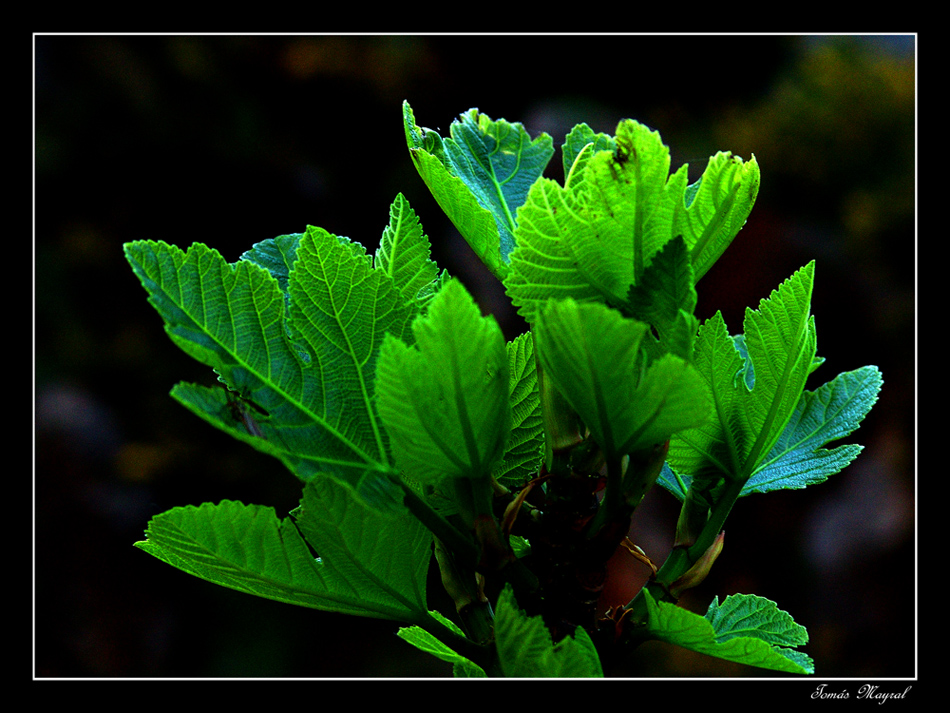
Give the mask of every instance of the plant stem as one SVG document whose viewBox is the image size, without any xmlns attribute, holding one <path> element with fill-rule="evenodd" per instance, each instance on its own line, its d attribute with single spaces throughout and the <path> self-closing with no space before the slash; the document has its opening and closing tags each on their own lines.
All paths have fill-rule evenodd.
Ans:
<svg viewBox="0 0 950 713">
<path fill-rule="evenodd" d="M 695 543 L 688 547 L 675 547 L 655 576 L 644 588 L 649 590 L 654 599 L 676 603 L 676 598 L 669 593 L 669 586 L 683 575 L 707 550 L 721 531 L 724 523 L 744 485 L 745 480 L 730 480 L 712 508 L 710 515 Z M 642 590 L 624 607 L 631 612 L 626 618 L 625 637 L 628 644 L 635 645 L 642 642 L 643 638 L 637 635 L 637 631 L 645 624 L 647 615 L 645 598 Z"/>
<path fill-rule="evenodd" d="M 622 481 L 623 475 L 621 458 L 607 458 L 606 462 L 607 468 L 607 479 L 603 498 L 598 509 L 587 530 L 587 536 L 590 540 L 605 526 L 620 516 L 624 508 L 624 502 L 622 490 Z"/>
<path fill-rule="evenodd" d="M 478 562 L 479 552 L 473 540 L 460 531 L 434 510 L 407 485 L 401 479 L 397 479 L 404 493 L 403 502 L 412 514 L 416 517 L 443 543 L 459 558 L 461 563 L 474 569 Z"/>
<path fill-rule="evenodd" d="M 715 503 L 711 511 L 710 516 L 695 543 L 689 547 L 689 558 L 690 566 L 705 553 L 722 530 L 726 519 L 739 496 L 746 481 L 742 480 L 728 480 L 725 489 Z"/>
</svg>

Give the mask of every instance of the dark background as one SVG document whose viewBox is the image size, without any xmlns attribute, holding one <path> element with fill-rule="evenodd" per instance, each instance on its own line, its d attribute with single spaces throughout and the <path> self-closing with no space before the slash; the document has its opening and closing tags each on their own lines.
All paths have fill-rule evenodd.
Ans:
<svg viewBox="0 0 950 713">
<path fill-rule="evenodd" d="M 771 598 L 808 628 L 818 677 L 907 677 L 916 674 L 915 628 L 915 37 L 644 36 L 36 36 L 35 41 L 35 677 L 448 676 L 451 668 L 396 638 L 397 623 L 344 617 L 250 597 L 188 576 L 133 548 L 151 516 L 174 506 L 229 499 L 272 505 L 281 516 L 296 504 L 300 486 L 278 463 L 217 432 L 171 400 L 167 392 L 179 380 L 211 383 L 212 373 L 174 348 L 122 254 L 123 241 L 157 238 L 183 247 L 203 241 L 232 261 L 255 242 L 315 225 L 376 247 L 395 193 L 402 191 L 420 216 L 440 264 L 464 281 L 512 338 L 523 329 L 494 279 L 481 268 L 426 191 L 407 154 L 401 120 L 401 101 L 409 99 L 418 123 L 447 133 L 453 118 L 471 107 L 552 135 L 557 146 L 580 120 L 611 134 L 620 118 L 633 117 L 660 131 L 676 166 L 689 161 L 691 182 L 716 150 L 727 150 L 759 161 L 763 183 L 753 215 L 730 249 L 700 284 L 700 318 L 721 309 L 732 332 L 741 331 L 742 315 L 798 268 L 816 258 L 815 312 L 819 354 L 827 358 L 809 388 L 868 363 L 881 367 L 885 382 L 879 402 L 851 440 L 866 446 L 853 466 L 817 487 L 743 498 L 728 521 L 725 548 L 709 579 L 683 602 L 702 613 L 713 596 L 747 591 Z M 613 674 L 663 676 L 761 676 L 770 674 L 656 644 L 642 647 Z M 638 518 L 633 539 L 661 562 L 676 513 L 671 497 L 658 491 Z"/>
</svg>

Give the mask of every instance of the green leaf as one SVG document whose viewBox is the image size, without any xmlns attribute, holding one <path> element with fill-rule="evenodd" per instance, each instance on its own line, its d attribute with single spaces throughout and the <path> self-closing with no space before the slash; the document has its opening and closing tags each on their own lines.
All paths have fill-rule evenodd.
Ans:
<svg viewBox="0 0 950 713">
<path fill-rule="evenodd" d="M 697 427 L 679 432 L 670 442 L 669 461 L 674 470 L 713 485 L 721 478 L 747 481 L 774 447 L 793 415 L 815 360 L 816 344 L 814 320 L 810 314 L 810 300 L 813 282 L 814 262 L 797 272 L 761 303 L 758 311 L 747 309 L 744 325 L 748 358 L 754 371 L 754 388 L 748 388 L 745 363 L 719 312 L 704 324 L 697 338 L 693 363 L 704 378 L 715 408 L 715 418 Z"/>
<path fill-rule="evenodd" d="M 653 326 L 658 334 L 654 354 L 672 353 L 687 360 L 692 358 L 693 345 L 699 322 L 693 315 L 697 299 L 688 250 L 682 237 L 678 236 L 666 244 L 653 258 L 645 270 L 641 282 L 631 289 L 627 309 L 632 316 Z"/>
<path fill-rule="evenodd" d="M 649 328 L 645 323 L 623 317 L 619 312 L 599 303 L 579 304 L 572 300 L 550 301 L 542 313 L 534 331 L 536 344 L 545 373 L 583 421 L 609 460 L 662 443 L 679 430 L 696 426 L 708 417 L 709 407 L 701 377 L 687 361 L 673 355 L 665 355 L 647 367 L 640 345 Z"/>
<path fill-rule="evenodd" d="M 814 318 L 809 314 L 814 276 L 814 260 L 783 283 L 771 297 L 760 302 L 759 310 L 745 309 L 744 334 L 750 359 L 755 372 L 755 386 L 752 392 L 753 398 L 749 404 L 749 422 L 767 436 L 758 438 L 753 456 L 767 455 L 784 429 L 799 401 L 816 356 L 816 336 Z"/>
<path fill-rule="evenodd" d="M 289 287 L 290 273 L 296 260 L 297 249 L 304 234 L 289 234 L 270 239 L 257 243 L 249 250 L 242 254 L 241 260 L 252 262 L 266 269 L 276 280 L 285 298 L 285 311 L 289 314 L 290 300 Z M 293 342 L 294 337 L 288 321 L 285 327 L 285 336 L 298 357 L 305 365 L 311 363 L 311 355 L 305 346 Z"/>
<path fill-rule="evenodd" d="M 549 299 L 573 298 L 578 301 L 608 301 L 617 306 L 624 305 L 638 265 L 642 271 L 645 249 L 651 254 L 673 236 L 645 219 L 661 196 L 669 164 L 669 155 L 656 134 L 633 122 L 620 122 L 615 151 L 595 151 L 595 143 L 587 144 L 576 157 L 565 188 L 550 179 L 541 179 L 532 187 L 524 206 L 518 211 L 517 246 L 511 257 L 511 270 L 505 281 L 508 293 L 520 314 L 533 323 L 541 306 Z M 646 228 L 653 240 L 646 249 L 643 242 Z M 673 212 L 668 212 L 667 229 Z"/>
<path fill-rule="evenodd" d="M 528 331 L 507 344 L 507 351 L 509 367 L 509 397 L 512 413 L 512 426 L 506 446 L 504 459 L 495 469 L 493 476 L 498 482 L 518 488 L 536 474 L 543 458 L 544 432 L 538 388 L 537 366 L 534 354 L 534 338 Z"/>
<path fill-rule="evenodd" d="M 652 638 L 707 655 L 742 664 L 791 673 L 814 674 L 814 664 L 808 655 L 788 647 L 807 643 L 807 635 L 803 627 L 795 623 L 788 614 L 778 609 L 774 603 L 766 599 L 750 595 L 734 595 L 727 598 L 721 608 L 715 600 L 705 617 L 688 611 L 674 604 L 655 600 L 646 588 L 643 593 L 647 604 L 648 616 L 647 628 Z"/>
<path fill-rule="evenodd" d="M 729 596 L 720 604 L 717 596 L 710 605 L 705 617 L 712 625 L 715 632 L 717 642 L 722 643 L 734 638 L 752 636 L 775 646 L 792 647 L 802 646 L 808 643 L 807 629 L 799 624 L 786 612 L 778 608 L 775 602 L 756 595 L 746 594 L 734 594 Z"/>
<path fill-rule="evenodd" d="M 692 480 L 691 476 L 681 474 L 676 472 L 672 469 L 668 461 L 665 462 L 657 479 L 656 483 L 668 491 L 681 502 L 685 500 L 690 484 Z"/>
<path fill-rule="evenodd" d="M 146 531 L 147 539 L 134 545 L 180 570 L 214 583 L 257 596 L 323 610 L 363 616 L 417 622 L 428 616 L 425 609 L 425 575 L 428 566 L 431 537 L 415 519 L 386 520 L 384 531 L 375 515 L 349 496 L 344 488 L 330 479 L 320 479 L 305 488 L 303 514 L 299 531 L 292 518 L 278 519 L 272 508 L 230 501 L 175 508 L 152 518 Z M 321 555 L 315 559 L 306 542 Z"/>
<path fill-rule="evenodd" d="M 254 244 L 251 249 L 241 255 L 241 260 L 254 263 L 267 270 L 277 281 L 282 293 L 289 298 L 289 282 L 290 272 L 296 259 L 296 251 L 303 234 L 289 234 L 270 239 Z"/>
<path fill-rule="evenodd" d="M 271 415 L 265 415 L 244 401 L 242 397 L 221 387 L 208 387 L 182 382 L 172 387 L 171 396 L 195 414 L 235 438 L 281 460 L 294 473 L 301 467 L 301 460 L 281 440 L 278 427 L 272 423 Z"/>
<path fill-rule="evenodd" d="M 510 586 L 506 585 L 499 597 L 496 610 L 495 627 L 496 646 L 502 669 L 506 677 L 549 677 L 572 678 L 603 677 L 603 672 L 597 651 L 587 633 L 582 627 L 578 627 L 573 635 L 565 638 L 555 644 L 541 616 L 527 616 L 518 606 Z"/>
<path fill-rule="evenodd" d="M 604 296 L 579 269 L 569 245 L 571 239 L 583 239 L 590 230 L 577 198 L 582 189 L 575 184 L 568 191 L 552 180 L 542 178 L 531 188 L 525 205 L 519 209 L 516 234 L 518 245 L 511 255 L 510 271 L 504 281 L 506 291 L 521 316 L 533 325 L 540 309 L 550 299 L 573 299 L 578 302 L 604 302 Z"/>
<path fill-rule="evenodd" d="M 501 257 L 498 227 L 491 212 L 481 206 L 475 197 L 460 179 L 452 174 L 435 156 L 418 147 L 410 149 L 413 160 L 417 170 L 441 209 L 468 243 L 479 258 L 494 275 L 500 279 L 508 272 L 508 265 Z"/>
<path fill-rule="evenodd" d="M 848 466 L 861 451 L 862 445 L 849 444 L 830 449 L 823 448 L 826 444 L 849 435 L 856 430 L 875 402 L 883 382 L 878 367 L 869 366 L 850 372 L 844 372 L 814 391 L 804 392 L 791 419 L 772 450 L 745 484 L 740 495 L 769 492 L 783 489 L 800 489 L 819 483 Z M 675 473 L 667 463 L 657 482 L 680 500 L 684 499 L 692 478 L 686 474 Z"/>
<path fill-rule="evenodd" d="M 481 678 L 487 675 L 483 669 L 469 659 L 455 651 L 421 626 L 401 627 L 397 632 L 398 636 L 419 649 L 453 665 L 454 677 L 472 677 Z M 458 635 L 464 637 L 464 632 L 452 622 L 435 610 L 429 613 L 438 621 Z"/>
<path fill-rule="evenodd" d="M 408 102 L 404 102 L 403 114 L 407 143 L 418 171 L 439 205 L 491 271 L 500 278 L 506 273 L 509 256 L 515 245 L 514 236 L 516 210 L 523 204 L 530 187 L 542 173 L 554 152 L 551 137 L 543 133 L 532 141 L 521 124 L 491 119 L 474 108 L 464 113 L 450 126 L 450 137 L 443 139 L 435 132 L 418 126 Z"/>
<path fill-rule="evenodd" d="M 412 347 L 394 337 L 385 339 L 379 359 L 376 384 L 379 396 L 379 412 L 392 441 L 397 464 L 405 473 L 421 481 L 436 482 L 444 476 L 478 478 L 487 477 L 503 455 L 511 424 L 511 407 L 509 401 L 508 359 L 502 332 L 493 318 L 483 317 L 471 296 L 457 280 L 451 280 L 433 299 L 426 315 L 417 319 L 412 327 L 417 347 Z"/>
<path fill-rule="evenodd" d="M 257 405 L 265 415 L 255 419 L 260 436 L 244 439 L 256 447 L 281 458 L 304 481 L 323 471 L 355 482 L 368 470 L 389 470 L 388 444 L 374 407 L 373 378 L 379 347 L 386 332 L 411 340 L 409 325 L 418 309 L 405 303 L 390 276 L 374 268 L 363 247 L 311 226 L 303 236 L 287 236 L 257 246 L 235 265 L 227 264 L 218 252 L 197 243 L 186 252 L 161 242 L 139 241 L 125 245 L 126 255 L 166 324 L 167 333 L 186 353 L 215 369 L 220 379 L 239 395 Z M 195 386 L 182 385 L 173 395 L 205 420 L 234 434 L 239 425 L 229 417 L 224 397 Z"/>
<path fill-rule="evenodd" d="M 862 450 L 862 446 L 850 444 L 827 450 L 821 446 L 849 435 L 856 430 L 877 399 L 882 383 L 880 371 L 875 366 L 868 366 L 854 371 L 842 373 L 813 392 L 804 393 L 780 438 L 743 488 L 742 495 L 782 489 L 798 489 L 824 481 L 830 476 L 844 469 Z"/>
<path fill-rule="evenodd" d="M 687 189 L 685 199 L 677 202 L 673 222 L 673 233 L 683 235 L 691 251 L 693 268 L 697 282 L 712 266 L 731 243 L 745 223 L 755 202 L 760 184 L 760 171 L 754 155 L 748 163 L 728 152 L 720 152 L 710 158 L 702 177 Z"/>
<path fill-rule="evenodd" d="M 482 204 L 491 210 L 499 226 L 502 259 L 506 259 L 514 245 L 512 236 L 517 208 L 523 204 L 531 186 L 544 170 L 554 153 L 552 138 L 544 133 L 532 140 L 521 124 L 508 122 L 503 119 L 494 120 L 472 108 L 460 117 L 461 121 L 454 121 L 450 127 L 451 137 L 445 140 L 445 150 L 457 173 Z"/>
<path fill-rule="evenodd" d="M 532 324 L 541 305 L 549 298 L 607 302 L 634 317 L 648 294 L 631 293 L 631 288 L 641 285 L 649 262 L 673 238 L 683 238 L 692 268 L 689 289 L 712 265 L 745 222 L 757 194 L 759 174 L 754 158 L 747 164 L 725 152 L 712 157 L 703 176 L 693 186 L 687 186 L 687 165 L 669 176 L 670 154 L 657 132 L 635 121 L 625 120 L 618 124 L 615 137 L 594 133 L 587 125 L 578 125 L 568 134 L 562 151 L 566 176 L 564 188 L 549 179 L 538 179 L 519 212 L 510 272 L 505 278 L 506 289 L 520 313 Z M 686 315 L 674 314 L 677 345 L 696 327 L 688 318 L 692 310 L 684 307 Z M 637 301 L 635 306 L 628 305 L 629 298 Z"/>
<path fill-rule="evenodd" d="M 432 554 L 432 536 L 419 520 L 410 517 L 390 518 L 381 515 L 351 496 L 349 489 L 328 478 L 314 480 L 305 487 L 301 505 L 294 512 L 300 532 L 333 572 L 335 580 L 359 602 L 397 602 L 403 613 L 398 616 L 388 616 L 411 622 L 429 621 L 426 605 L 426 578 Z"/>
<path fill-rule="evenodd" d="M 407 302 L 419 301 L 426 302 L 437 292 L 444 278 L 440 280 L 438 267 L 430 258 L 431 247 L 428 238 L 424 235 L 421 223 L 404 196 L 400 192 L 390 208 L 390 221 L 383 233 L 380 245 L 375 256 L 374 266 L 389 276 Z"/>
<path fill-rule="evenodd" d="M 572 175 L 579 171 L 581 164 L 589 158 L 594 152 L 606 150 L 613 151 L 617 148 L 614 138 L 607 134 L 595 132 L 584 122 L 573 127 L 566 137 L 562 149 L 562 160 L 565 179 L 565 186 L 570 186 L 572 179 Z"/>
<path fill-rule="evenodd" d="M 149 295 L 149 300 L 165 321 L 165 328 L 171 339 L 188 354 L 223 373 L 240 363 L 238 353 L 254 352 L 270 343 L 284 356 L 294 357 L 282 348 L 283 335 L 280 328 L 283 317 L 284 303 L 277 281 L 264 270 L 248 262 L 228 266 L 218 252 L 198 243 L 186 253 L 163 242 L 137 241 L 124 245 L 126 256 Z M 248 310 L 265 317 L 236 330 L 234 314 Z M 267 371 L 265 361 L 247 359 L 251 368 Z"/>
<path fill-rule="evenodd" d="M 668 147 L 664 146 L 658 133 L 635 121 L 625 120 L 618 125 L 615 139 L 616 151 L 600 151 L 593 154 L 584 169 L 584 180 L 576 183 L 572 175 L 572 187 L 577 193 L 577 203 L 583 213 L 587 227 L 584 235 L 575 235 L 566 243 L 582 274 L 612 303 L 619 306 L 625 303 L 631 286 L 638 282 L 644 271 L 648 259 L 673 237 L 671 226 L 672 215 L 664 203 L 664 191 L 669 174 L 670 160 Z"/>
</svg>

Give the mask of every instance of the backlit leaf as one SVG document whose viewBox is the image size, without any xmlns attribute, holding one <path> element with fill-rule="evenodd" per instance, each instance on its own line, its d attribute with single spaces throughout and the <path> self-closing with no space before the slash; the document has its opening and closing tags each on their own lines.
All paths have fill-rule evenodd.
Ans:
<svg viewBox="0 0 950 713">
<path fill-rule="evenodd" d="M 394 337 L 387 338 L 381 351 L 376 384 L 379 396 L 379 412 L 392 440 L 398 467 L 422 481 L 434 482 L 445 476 L 485 478 L 503 456 L 511 424 L 511 406 L 509 400 L 508 359 L 503 335 L 495 319 L 483 317 L 473 299 L 458 281 L 452 280 L 433 298 L 427 314 L 413 322 L 414 347 Z"/>
<path fill-rule="evenodd" d="M 142 241 L 126 244 L 126 255 L 165 322 L 168 334 L 185 352 L 213 368 L 226 385 L 262 410 L 254 419 L 259 435 L 244 440 L 283 460 L 300 479 L 308 480 L 320 472 L 329 472 L 355 483 L 367 469 L 390 469 L 387 439 L 375 411 L 373 382 L 377 355 L 385 334 L 391 333 L 411 341 L 409 325 L 418 308 L 405 302 L 389 274 L 373 268 L 371 257 L 357 244 L 312 227 L 303 236 L 286 236 L 266 245 L 261 244 L 234 265 L 226 263 L 219 253 L 199 243 L 184 251 L 161 242 Z M 243 433 L 243 426 L 232 415 L 222 389 L 181 384 L 173 395 L 199 416 L 232 433 Z"/>
<path fill-rule="evenodd" d="M 708 417 L 709 405 L 701 377 L 688 362 L 673 355 L 666 355 L 648 366 L 640 346 L 649 328 L 645 323 L 623 317 L 619 312 L 599 303 L 579 304 L 571 300 L 550 301 L 543 311 L 534 331 L 537 348 L 546 374 L 580 417 L 609 459 L 664 442 L 676 431 L 702 423 Z"/>
<path fill-rule="evenodd" d="M 258 596 L 317 609 L 370 617 L 414 622 L 425 620 L 425 578 L 429 563 L 431 536 L 414 518 L 381 519 L 350 496 L 345 488 L 330 479 L 318 479 L 305 489 L 297 524 L 291 517 L 278 519 L 272 508 L 229 501 L 176 508 L 151 518 L 145 540 L 135 546 L 175 567 L 207 581 Z M 319 554 L 315 559 L 307 543 Z"/>
<path fill-rule="evenodd" d="M 603 672 L 597 651 L 586 631 L 579 626 L 574 633 L 555 644 L 541 616 L 530 617 L 520 609 L 510 588 L 506 587 L 499 596 L 495 622 L 495 633 L 499 659 L 506 677 L 547 677 L 570 678 L 603 677 Z"/>
<path fill-rule="evenodd" d="M 715 418 L 699 426 L 678 433 L 670 444 L 669 461 L 675 470 L 711 484 L 722 478 L 748 480 L 774 446 L 794 413 L 815 360 L 815 328 L 810 309 L 814 263 L 797 272 L 761 303 L 758 310 L 747 309 L 745 321 L 745 345 L 754 373 L 754 388 L 749 389 L 744 360 L 719 313 L 704 324 L 697 339 L 694 357 L 695 366 L 702 374 L 715 407 Z"/>
<path fill-rule="evenodd" d="M 808 640 L 803 628 L 793 622 L 790 616 L 776 608 L 774 603 L 760 597 L 746 598 L 733 602 L 731 597 L 724 602 L 724 611 L 715 602 L 706 617 L 693 613 L 674 604 L 655 600 L 647 589 L 643 589 L 648 611 L 648 629 L 652 638 L 705 654 L 737 663 L 790 673 L 807 674 L 814 673 L 814 664 L 808 656 L 797 650 L 773 643 L 793 641 L 798 645 Z M 739 605 L 744 609 L 742 616 L 736 609 Z M 778 632 L 775 627 L 777 621 L 783 631 Z"/>
<path fill-rule="evenodd" d="M 515 215 L 524 202 L 531 185 L 539 178 L 554 152 L 551 137 L 544 133 L 532 140 L 521 124 L 492 119 L 474 109 L 465 112 L 450 126 L 450 136 L 443 139 L 435 132 L 417 125 L 409 104 L 405 101 L 403 108 L 405 133 L 411 156 L 421 176 L 439 205 L 489 269 L 500 278 L 506 273 L 510 254 L 514 247 Z"/>
</svg>

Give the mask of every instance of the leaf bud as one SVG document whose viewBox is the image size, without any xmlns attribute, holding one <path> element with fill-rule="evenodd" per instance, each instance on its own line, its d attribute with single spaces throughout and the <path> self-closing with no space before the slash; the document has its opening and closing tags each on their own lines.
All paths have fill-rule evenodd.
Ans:
<svg viewBox="0 0 950 713">
<path fill-rule="evenodd" d="M 724 539 L 724 530 L 716 538 L 712 544 L 694 564 L 669 587 L 670 594 L 677 598 L 686 590 L 697 586 L 704 581 L 712 566 L 722 550 Z"/>
</svg>

